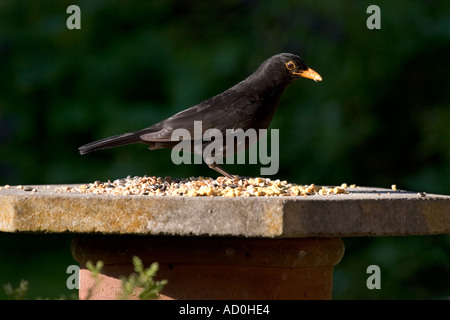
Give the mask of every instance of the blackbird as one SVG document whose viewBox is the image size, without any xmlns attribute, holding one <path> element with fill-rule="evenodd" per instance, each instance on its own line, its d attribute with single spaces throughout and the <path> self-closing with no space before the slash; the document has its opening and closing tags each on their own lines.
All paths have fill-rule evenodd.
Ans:
<svg viewBox="0 0 450 320">
<path fill-rule="evenodd" d="M 98 150 L 136 143 L 143 143 L 148 145 L 150 150 L 165 148 L 173 148 L 179 141 L 172 141 L 172 133 L 177 129 L 186 129 L 190 132 L 193 139 L 204 139 L 201 137 L 194 137 L 194 121 L 201 121 L 203 132 L 209 129 L 219 129 L 225 139 L 227 129 L 235 129 L 240 128 L 245 131 L 251 128 L 256 130 L 261 129 L 267 129 L 272 119 L 283 91 L 293 80 L 303 77 L 318 81 L 323 80 L 319 74 L 307 66 L 303 59 L 296 55 L 288 53 L 283 53 L 272 56 L 262 63 L 256 71 L 247 78 L 225 91 L 149 127 L 138 131 L 117 135 L 99 140 L 79 147 L 80 154 L 84 154 Z M 212 169 L 231 179 L 236 178 L 224 170 L 215 162 L 207 165 Z M 203 149 L 210 142 L 202 140 Z"/>
</svg>

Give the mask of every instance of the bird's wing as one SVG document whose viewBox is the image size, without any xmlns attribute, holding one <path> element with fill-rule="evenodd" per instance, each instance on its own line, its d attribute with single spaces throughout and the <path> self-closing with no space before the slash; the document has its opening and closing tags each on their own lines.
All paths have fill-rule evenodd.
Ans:
<svg viewBox="0 0 450 320">
<path fill-rule="evenodd" d="M 228 91 L 204 101 L 201 103 L 178 113 L 171 117 L 143 131 L 143 134 L 139 137 L 145 142 L 173 142 L 172 135 L 176 129 L 184 129 L 188 131 L 192 140 L 201 140 L 205 131 L 209 129 L 217 129 L 221 131 L 224 136 L 226 129 L 234 129 L 241 128 L 245 130 L 250 127 L 253 119 L 252 115 L 254 114 L 257 108 L 257 99 L 254 97 L 250 97 L 243 95 L 236 95 L 234 91 L 228 90 Z M 199 129 L 195 130 L 194 125 L 194 121 L 201 121 L 201 132 Z M 161 128 L 156 131 L 155 128 Z"/>
</svg>

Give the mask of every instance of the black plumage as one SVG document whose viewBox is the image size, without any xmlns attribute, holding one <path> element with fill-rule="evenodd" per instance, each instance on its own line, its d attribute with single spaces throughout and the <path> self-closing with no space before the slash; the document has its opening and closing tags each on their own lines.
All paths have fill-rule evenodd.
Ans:
<svg viewBox="0 0 450 320">
<path fill-rule="evenodd" d="M 217 95 L 172 116 L 147 128 L 137 131 L 118 135 L 99 140 L 79 147 L 80 154 L 84 154 L 98 150 L 135 143 L 143 143 L 149 145 L 149 149 L 172 148 L 180 142 L 171 140 L 173 131 L 177 129 L 187 129 L 195 140 L 203 137 L 194 137 L 194 121 L 202 121 L 202 133 L 209 129 L 217 129 L 221 131 L 225 140 L 227 129 L 266 129 L 270 124 L 284 89 L 294 80 L 301 77 L 309 78 L 319 82 L 323 79 L 313 70 L 307 67 L 306 63 L 299 56 L 287 53 L 282 53 L 271 57 L 262 63 L 258 69 L 247 78 L 222 93 Z M 230 178 L 234 178 L 215 163 L 211 163 L 209 167 Z M 210 141 L 203 141 L 203 146 L 207 145 Z"/>
</svg>

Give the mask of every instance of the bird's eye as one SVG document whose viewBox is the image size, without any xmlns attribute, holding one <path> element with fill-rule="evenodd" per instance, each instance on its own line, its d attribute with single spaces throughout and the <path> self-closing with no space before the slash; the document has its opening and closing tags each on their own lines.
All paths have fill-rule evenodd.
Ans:
<svg viewBox="0 0 450 320">
<path fill-rule="evenodd" d="M 291 70 L 295 69 L 296 66 L 295 66 L 294 62 L 290 61 L 286 63 L 286 67 L 289 71 L 293 71 Z"/>
</svg>

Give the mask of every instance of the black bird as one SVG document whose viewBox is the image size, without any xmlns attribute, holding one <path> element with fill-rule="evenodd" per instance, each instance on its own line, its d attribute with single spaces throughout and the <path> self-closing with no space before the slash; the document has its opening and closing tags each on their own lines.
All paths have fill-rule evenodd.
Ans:
<svg viewBox="0 0 450 320">
<path fill-rule="evenodd" d="M 222 93 L 217 95 L 172 116 L 147 128 L 135 132 L 131 132 L 102 139 L 79 147 L 80 154 L 85 154 L 92 151 L 135 143 L 143 143 L 149 145 L 150 150 L 165 148 L 172 148 L 180 142 L 170 139 L 175 129 L 187 129 L 193 138 L 194 132 L 194 121 L 201 121 L 203 133 L 209 129 L 219 129 L 225 139 L 226 129 L 236 129 L 240 128 L 245 131 L 251 128 L 256 130 L 261 129 L 267 129 L 272 119 L 283 91 L 293 80 L 303 77 L 318 81 L 322 80 L 321 76 L 307 66 L 303 59 L 296 55 L 288 53 L 282 53 L 273 56 L 262 63 L 258 69 L 247 78 Z M 231 179 L 235 178 L 222 168 L 215 162 L 207 165 L 212 169 Z M 202 141 L 203 148 L 210 142 Z M 194 139 L 202 139 L 202 137 L 194 137 Z"/>
</svg>

